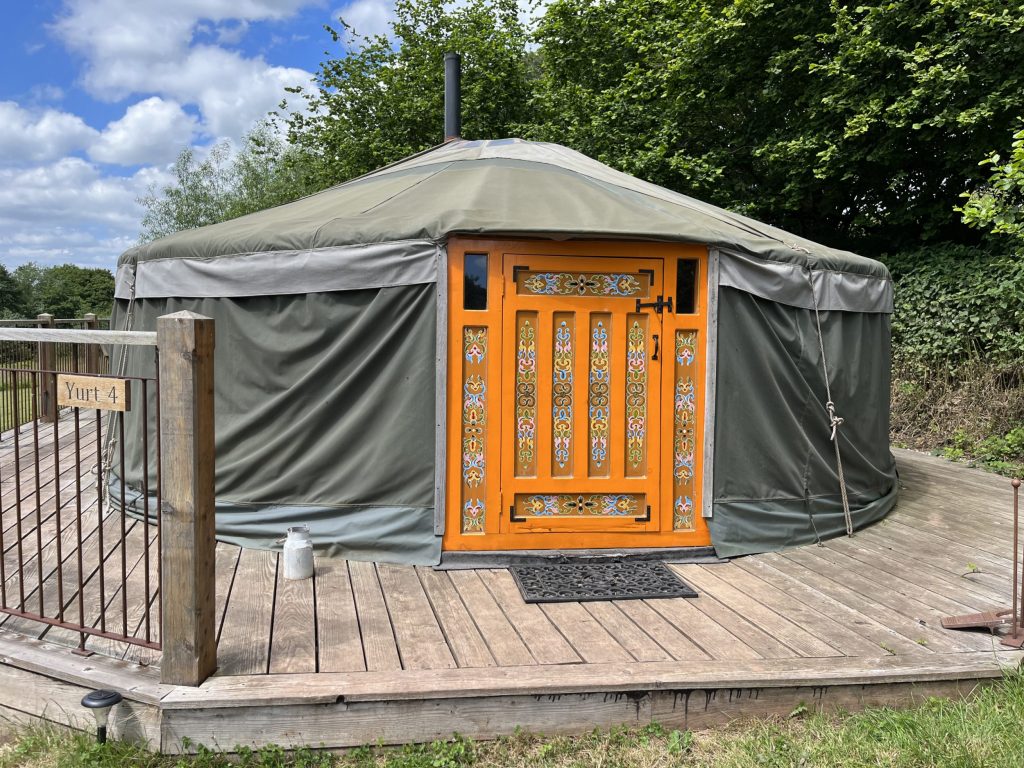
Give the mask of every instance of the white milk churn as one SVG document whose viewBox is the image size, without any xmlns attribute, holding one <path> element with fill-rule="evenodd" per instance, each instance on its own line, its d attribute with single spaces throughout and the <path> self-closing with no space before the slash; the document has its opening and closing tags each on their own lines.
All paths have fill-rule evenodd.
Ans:
<svg viewBox="0 0 1024 768">
<path fill-rule="evenodd" d="M 299 580 L 311 578 L 314 572 L 313 551 L 309 530 L 306 524 L 287 528 L 287 537 L 283 546 L 284 578 L 291 580 Z"/>
</svg>

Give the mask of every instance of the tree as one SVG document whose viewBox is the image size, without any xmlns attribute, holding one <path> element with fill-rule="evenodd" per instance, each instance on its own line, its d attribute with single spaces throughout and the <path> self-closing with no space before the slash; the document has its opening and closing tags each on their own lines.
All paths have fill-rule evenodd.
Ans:
<svg viewBox="0 0 1024 768">
<path fill-rule="evenodd" d="M 289 89 L 305 101 L 307 109 L 286 114 L 289 141 L 311 160 L 312 184 L 323 187 L 350 179 L 443 141 L 443 54 L 451 50 L 463 55 L 463 134 L 468 138 L 492 139 L 510 135 L 516 126 L 529 120 L 532 74 L 530 57 L 526 50 L 527 32 L 519 17 L 518 0 L 472 0 L 453 8 L 443 0 L 397 0 L 391 38 L 383 35 L 362 37 L 342 20 L 342 31 L 325 27 L 336 45 L 355 48 L 322 62 L 312 90 Z"/>
<path fill-rule="evenodd" d="M 113 304 L 114 286 L 114 277 L 108 270 L 100 268 L 84 268 L 69 264 L 65 264 L 44 269 L 37 290 L 37 298 L 38 306 L 36 312 L 47 312 L 57 317 L 70 318 L 81 317 L 87 313 L 94 313 L 103 317 L 109 316 Z"/>
<path fill-rule="evenodd" d="M 182 150 L 174 165 L 174 181 L 161 189 L 151 188 L 146 196 L 139 200 L 146 210 L 142 222 L 141 243 L 177 232 L 227 220 L 290 201 L 316 190 L 308 186 L 302 158 L 280 138 L 268 122 L 257 124 L 244 138 L 238 151 L 233 153 L 230 142 L 224 141 L 213 146 L 201 162 L 190 146 Z"/>
<path fill-rule="evenodd" d="M 1006 235 L 1013 239 L 1018 246 L 1024 247 L 1024 128 L 1014 134 L 1009 157 L 1004 162 L 1001 155 L 997 153 L 981 162 L 981 166 L 991 166 L 993 172 L 986 185 L 972 192 L 962 195 L 967 199 L 961 210 L 964 222 L 970 226 L 985 229 L 997 235 Z"/>
<path fill-rule="evenodd" d="M 24 297 L 21 287 L 16 279 L 4 265 L 0 265 L 0 318 L 19 318 L 25 315 L 25 306 Z"/>
<path fill-rule="evenodd" d="M 538 30 L 544 84 L 536 101 L 542 117 L 531 135 L 565 142 L 610 164 L 656 182 L 765 219 L 812 238 L 872 252 L 943 240 L 970 242 L 978 238 L 950 214 L 960 195 L 978 182 L 977 160 L 995 151 L 1024 106 L 1024 14 L 996 0 L 870 0 L 860 3 L 806 1 L 775 3 L 767 0 L 554 0 Z"/>
</svg>

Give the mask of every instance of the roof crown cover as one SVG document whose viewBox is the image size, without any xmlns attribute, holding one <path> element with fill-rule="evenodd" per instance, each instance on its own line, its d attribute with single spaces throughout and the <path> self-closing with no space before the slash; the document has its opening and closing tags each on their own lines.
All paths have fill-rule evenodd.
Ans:
<svg viewBox="0 0 1024 768">
<path fill-rule="evenodd" d="M 273 252 L 312 256 L 319 250 L 402 241 L 442 241 L 450 234 L 537 236 L 556 238 L 643 239 L 697 243 L 738 251 L 767 260 L 816 269 L 889 278 L 886 268 L 879 262 L 809 241 L 768 225 L 638 179 L 560 145 L 512 139 L 488 141 L 454 140 L 366 175 L 293 202 L 206 227 L 188 230 L 130 249 L 119 258 L 119 267 L 166 259 L 207 260 Z"/>
</svg>

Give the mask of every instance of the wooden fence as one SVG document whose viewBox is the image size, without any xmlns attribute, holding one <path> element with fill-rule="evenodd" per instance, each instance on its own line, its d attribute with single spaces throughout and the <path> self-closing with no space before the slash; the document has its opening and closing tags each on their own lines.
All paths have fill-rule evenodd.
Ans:
<svg viewBox="0 0 1024 768">
<path fill-rule="evenodd" d="M 164 683 L 198 685 L 216 669 L 214 539 L 213 320 L 186 311 L 158 318 L 156 333 L 66 329 L 40 321 L 33 327 L 0 327 L 0 344 L 28 345 L 34 348 L 24 361 L 0 360 L 0 377 L 10 384 L 12 412 L 29 417 L 9 431 L 0 446 L 0 481 L 4 489 L 0 515 L 0 611 L 16 622 L 33 622 L 81 638 L 79 649 L 86 650 L 86 637 L 137 644 L 161 650 L 161 675 Z M 155 376 L 121 376 L 116 364 L 124 347 L 133 347 L 135 357 L 152 350 Z M 126 448 L 140 467 L 134 478 L 126 468 Z M 116 369 L 104 368 L 102 361 L 109 349 Z M 130 421 L 125 418 L 126 407 L 137 409 Z M 132 587 L 140 593 L 128 600 Z"/>
</svg>

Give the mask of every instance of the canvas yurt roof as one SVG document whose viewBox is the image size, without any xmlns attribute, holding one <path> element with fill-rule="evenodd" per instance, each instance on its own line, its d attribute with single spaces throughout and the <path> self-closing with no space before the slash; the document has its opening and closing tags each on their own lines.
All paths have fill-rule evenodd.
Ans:
<svg viewBox="0 0 1024 768">
<path fill-rule="evenodd" d="M 453 233 L 550 237 L 627 238 L 699 243 L 729 249 L 775 264 L 888 279 L 885 266 L 876 261 L 814 243 L 773 227 L 629 176 L 558 144 L 503 139 L 492 141 L 453 141 L 348 182 L 294 202 L 218 224 L 178 233 L 127 251 L 118 262 L 121 273 L 140 265 L 135 296 L 222 296 L 234 270 L 245 277 L 248 295 L 299 293 L 398 284 L 389 278 L 401 271 L 400 283 L 414 282 L 419 266 L 425 281 L 433 280 L 434 244 Z M 398 256 L 393 246 L 384 253 L 374 245 L 408 243 Z M 123 278 L 118 298 L 126 298 Z"/>
</svg>

